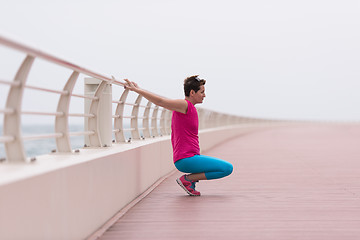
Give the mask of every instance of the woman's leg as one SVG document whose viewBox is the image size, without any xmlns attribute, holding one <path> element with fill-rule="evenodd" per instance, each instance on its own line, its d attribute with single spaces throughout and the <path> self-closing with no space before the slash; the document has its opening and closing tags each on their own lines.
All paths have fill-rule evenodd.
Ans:
<svg viewBox="0 0 360 240">
<path fill-rule="evenodd" d="M 208 179 L 205 174 L 206 173 L 194 173 L 187 175 L 187 179 L 191 180 L 189 181 L 193 181 L 195 182 L 201 180 L 208 180 Z"/>
<path fill-rule="evenodd" d="M 186 177 L 192 181 L 204 180 L 208 180 L 222 178 L 231 174 L 233 170 L 233 166 L 230 163 L 220 159 L 203 155 L 196 155 L 189 158 L 185 158 L 180 160 L 175 163 L 176 168 L 180 171 L 187 173 L 192 173 Z"/>
</svg>

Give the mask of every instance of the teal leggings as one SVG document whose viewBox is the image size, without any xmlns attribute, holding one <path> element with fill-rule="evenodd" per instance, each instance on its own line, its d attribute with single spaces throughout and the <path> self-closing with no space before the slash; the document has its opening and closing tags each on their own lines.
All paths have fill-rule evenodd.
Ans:
<svg viewBox="0 0 360 240">
<path fill-rule="evenodd" d="M 233 170 L 232 164 L 226 161 L 216 158 L 203 155 L 195 155 L 195 156 L 187 158 L 182 159 L 175 162 L 175 165 L 178 170 L 185 173 L 205 173 L 205 175 L 208 180 L 222 178 L 231 174 Z"/>
</svg>

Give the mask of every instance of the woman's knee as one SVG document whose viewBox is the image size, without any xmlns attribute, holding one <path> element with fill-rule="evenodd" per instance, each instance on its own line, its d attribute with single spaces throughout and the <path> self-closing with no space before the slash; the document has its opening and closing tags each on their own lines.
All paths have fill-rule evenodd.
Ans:
<svg viewBox="0 0 360 240">
<path fill-rule="evenodd" d="M 230 175 L 233 171 L 233 165 L 231 163 L 225 162 L 226 163 L 222 165 L 221 170 L 223 174 L 223 177 Z"/>
<path fill-rule="evenodd" d="M 230 175 L 233 171 L 233 165 L 230 163 L 228 163 L 224 169 L 224 173 L 226 177 L 227 176 Z"/>
</svg>

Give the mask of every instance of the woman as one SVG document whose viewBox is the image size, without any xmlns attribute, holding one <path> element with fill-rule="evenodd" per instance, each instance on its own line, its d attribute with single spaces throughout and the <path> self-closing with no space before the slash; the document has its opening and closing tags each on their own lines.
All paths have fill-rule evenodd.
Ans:
<svg viewBox="0 0 360 240">
<path fill-rule="evenodd" d="M 185 99 L 168 99 L 157 95 L 146 90 L 140 88 L 137 84 L 126 79 L 125 88 L 133 91 L 141 95 L 150 101 L 157 105 L 173 111 L 171 128 L 172 130 L 171 139 L 173 150 L 173 159 L 176 167 L 179 171 L 191 174 L 185 174 L 176 180 L 179 185 L 191 196 L 200 196 L 200 192 L 195 190 L 195 183 L 201 180 L 208 180 L 221 178 L 230 175 L 233 170 L 233 166 L 229 163 L 223 160 L 203 155 L 200 155 L 200 151 L 198 137 L 198 116 L 195 104 L 202 103 L 205 96 L 205 86 L 206 80 L 198 78 L 198 74 L 184 79 L 184 87 Z"/>
</svg>

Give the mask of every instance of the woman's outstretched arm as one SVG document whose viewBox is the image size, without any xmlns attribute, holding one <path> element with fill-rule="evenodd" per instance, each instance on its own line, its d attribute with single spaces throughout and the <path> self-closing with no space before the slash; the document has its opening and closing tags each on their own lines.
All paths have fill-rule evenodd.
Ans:
<svg viewBox="0 0 360 240">
<path fill-rule="evenodd" d="M 141 95 L 154 104 L 165 108 L 170 110 L 180 112 L 185 114 L 187 112 L 187 108 L 188 104 L 186 100 L 182 99 L 169 99 L 155 94 L 146 90 L 142 89 L 134 82 L 129 81 L 128 79 L 123 79 L 126 83 L 124 87 Z"/>
</svg>

